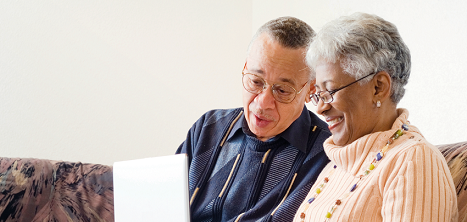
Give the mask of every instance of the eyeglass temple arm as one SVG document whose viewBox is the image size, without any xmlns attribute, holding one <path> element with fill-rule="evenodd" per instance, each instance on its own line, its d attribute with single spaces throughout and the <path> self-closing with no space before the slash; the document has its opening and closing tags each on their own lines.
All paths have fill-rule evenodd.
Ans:
<svg viewBox="0 0 467 222">
<path fill-rule="evenodd" d="M 331 95 L 342 89 L 351 85 L 371 75 L 376 74 L 376 72 L 372 72 L 374 73 L 371 73 L 354 81 L 355 82 L 352 82 L 344 86 L 334 90 L 330 91 L 329 94 L 331 94 Z"/>
</svg>

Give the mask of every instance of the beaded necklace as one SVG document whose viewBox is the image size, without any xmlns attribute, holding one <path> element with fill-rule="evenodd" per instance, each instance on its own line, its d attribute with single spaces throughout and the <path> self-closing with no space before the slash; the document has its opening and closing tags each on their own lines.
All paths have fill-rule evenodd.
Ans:
<svg viewBox="0 0 467 222">
<path fill-rule="evenodd" d="M 359 185 L 378 165 L 385 154 L 389 150 L 389 146 L 397 139 L 405 133 L 399 128 L 388 140 L 385 146 L 377 153 L 375 157 L 366 170 L 363 171 L 356 183 L 352 185 L 348 192 L 344 194 L 338 199 L 336 200 L 334 204 L 326 214 L 324 221 L 329 221 L 335 211 L 339 205 L 341 205 L 342 201 L 346 199 L 350 194 L 356 190 Z M 304 209 L 300 216 L 301 222 L 305 222 L 304 221 L 306 215 L 305 213 L 310 205 L 317 197 L 325 187 L 338 165 L 334 165 L 327 176 L 323 180 L 321 184 L 316 188 L 315 192 L 310 199 L 307 200 L 307 204 Z M 404 124 L 400 127 L 405 131 L 409 131 L 408 125 Z"/>
</svg>

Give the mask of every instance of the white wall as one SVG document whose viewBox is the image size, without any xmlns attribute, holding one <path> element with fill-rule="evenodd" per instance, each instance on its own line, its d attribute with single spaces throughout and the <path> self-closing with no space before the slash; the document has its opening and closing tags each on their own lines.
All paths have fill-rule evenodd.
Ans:
<svg viewBox="0 0 467 222">
<path fill-rule="evenodd" d="M 412 54 L 412 71 L 406 90 L 406 94 L 398 106 L 409 109 L 409 120 L 420 129 L 429 142 L 436 144 L 441 144 L 467 141 L 467 72 L 464 67 L 467 62 L 467 1 L 461 0 L 440 1 L 436 0 L 413 1 L 399 0 L 329 0 L 325 1 L 295 0 L 253 0 L 253 31 L 269 20 L 280 16 L 289 15 L 294 16 L 308 22 L 317 32 L 327 22 L 344 15 L 349 15 L 357 11 L 375 14 L 395 24 Z M 310 104 L 308 108 L 314 110 L 314 106 Z"/>
<path fill-rule="evenodd" d="M 247 46 L 254 31 L 263 23 L 278 16 L 289 15 L 305 20 L 317 31 L 327 21 L 355 11 L 374 13 L 396 24 L 412 53 L 413 63 L 412 74 L 405 97 L 399 106 L 410 109 L 412 123 L 416 124 L 433 144 L 467 141 L 467 130 L 463 129 L 467 122 L 466 108 L 467 82 L 462 65 L 467 61 L 467 14 L 467 2 L 452 0 L 448 3 L 434 0 L 418 1 L 393 0 L 377 1 L 341 1 L 255 0 L 227 1 L 204 0 L 140 1 L 0 1 L 0 157 L 28 157 L 110 164 L 116 161 L 172 154 L 184 138 L 188 129 L 201 114 L 212 108 L 229 108 L 241 106 L 241 92 L 240 73 L 243 66 Z"/>
<path fill-rule="evenodd" d="M 173 154 L 186 135 L 188 129 L 207 109 L 236 107 L 241 106 L 241 89 L 240 80 L 247 47 L 251 36 L 251 1 L 182 0 L 146 1 L 0 1 L 0 157 L 31 157 L 71 161 L 111 164 L 115 161 Z"/>
</svg>

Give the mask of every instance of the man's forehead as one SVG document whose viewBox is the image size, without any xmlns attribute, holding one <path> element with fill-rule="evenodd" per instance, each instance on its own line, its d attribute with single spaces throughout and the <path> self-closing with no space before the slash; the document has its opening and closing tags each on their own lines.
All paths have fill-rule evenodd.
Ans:
<svg viewBox="0 0 467 222">
<path fill-rule="evenodd" d="M 272 61 L 269 59 L 262 59 L 258 60 L 254 59 L 247 59 L 245 69 L 250 73 L 261 75 L 273 75 L 280 78 L 308 78 L 310 74 L 311 70 L 306 64 L 302 63 L 283 61 Z"/>
<path fill-rule="evenodd" d="M 274 81 L 269 83 L 273 84 L 273 82 L 279 83 L 288 83 L 288 84 L 293 86 L 294 87 L 298 87 L 298 85 L 302 83 L 301 82 L 309 80 L 309 74 L 303 70 L 300 72 L 286 71 L 282 71 L 274 70 L 264 71 L 261 69 L 254 69 L 250 71 L 248 68 L 248 72 L 254 74 L 258 75 L 262 77 L 268 81 Z"/>
<path fill-rule="evenodd" d="M 279 42 L 263 37 L 265 38 L 258 38 L 253 44 L 248 54 L 249 58 L 250 57 L 264 56 L 279 59 L 292 59 L 292 56 L 294 61 L 301 62 L 305 62 L 306 52 L 306 48 L 291 48 L 282 46 Z"/>
<path fill-rule="evenodd" d="M 273 78 L 281 78 L 281 81 L 286 82 L 293 82 L 297 81 L 301 82 L 301 78 L 309 78 L 310 70 L 305 62 L 306 50 L 305 48 L 294 49 L 282 46 L 279 42 L 275 41 L 266 34 L 263 34 L 256 39 L 252 44 L 248 54 L 246 67 L 249 73 L 263 75 L 267 77 L 274 74 Z"/>
</svg>

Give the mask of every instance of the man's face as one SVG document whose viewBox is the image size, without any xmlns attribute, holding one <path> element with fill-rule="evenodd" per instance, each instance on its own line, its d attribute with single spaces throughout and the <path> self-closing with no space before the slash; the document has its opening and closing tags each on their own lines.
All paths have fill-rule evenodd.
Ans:
<svg viewBox="0 0 467 222">
<path fill-rule="evenodd" d="M 314 91 L 314 82 L 311 81 L 307 83 L 309 79 L 309 70 L 306 65 L 305 61 L 306 49 L 295 49 L 285 48 L 273 40 L 266 34 L 262 34 L 251 45 L 244 72 L 255 74 L 263 78 L 268 84 L 267 88 L 259 94 L 253 94 L 243 89 L 243 103 L 245 115 L 250 131 L 256 135 L 258 139 L 264 141 L 277 135 L 285 130 L 300 116 L 305 102 L 309 102 L 309 96 L 312 90 Z M 286 84 L 292 87 L 298 92 L 304 86 L 303 90 L 297 95 L 293 101 L 287 104 L 281 103 L 275 100 L 271 89 L 272 85 L 277 83 Z"/>
</svg>

